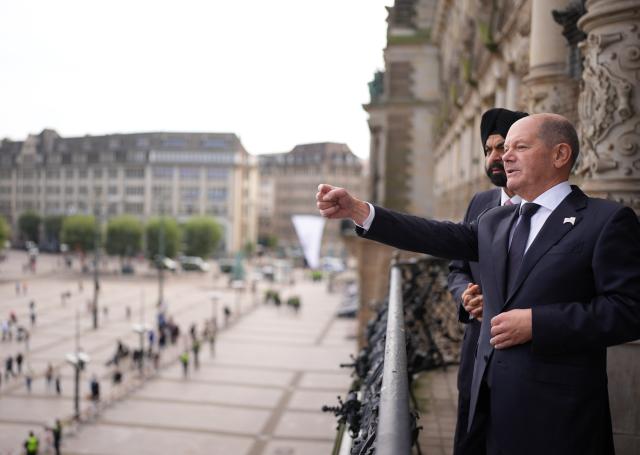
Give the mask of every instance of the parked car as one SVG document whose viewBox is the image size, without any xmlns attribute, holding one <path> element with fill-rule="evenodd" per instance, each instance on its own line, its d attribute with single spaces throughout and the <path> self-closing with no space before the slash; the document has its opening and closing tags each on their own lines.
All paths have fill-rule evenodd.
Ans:
<svg viewBox="0 0 640 455">
<path fill-rule="evenodd" d="M 180 258 L 180 263 L 183 271 L 194 271 L 207 272 L 210 267 L 202 258 L 195 256 L 185 256 Z"/>
<path fill-rule="evenodd" d="M 154 260 L 156 268 L 160 268 L 174 272 L 178 271 L 177 270 L 177 265 L 176 261 L 172 260 L 171 258 L 165 257 L 161 260 L 157 257 L 155 261 Z"/>
</svg>

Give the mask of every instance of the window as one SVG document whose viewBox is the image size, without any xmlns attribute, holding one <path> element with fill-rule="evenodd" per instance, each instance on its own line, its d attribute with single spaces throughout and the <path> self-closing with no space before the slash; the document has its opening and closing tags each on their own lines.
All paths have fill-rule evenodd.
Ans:
<svg viewBox="0 0 640 455">
<path fill-rule="evenodd" d="M 199 188 L 195 187 L 188 187 L 184 188 L 181 188 L 180 192 L 182 200 L 191 202 L 196 201 L 199 197 L 200 193 Z"/>
<path fill-rule="evenodd" d="M 83 196 L 87 195 L 88 190 L 87 187 L 88 186 L 82 185 L 78 187 L 78 195 L 82 195 Z"/>
<path fill-rule="evenodd" d="M 152 173 L 154 178 L 165 179 L 169 179 L 173 177 L 173 168 L 169 167 L 154 167 Z"/>
<path fill-rule="evenodd" d="M 108 177 L 111 178 L 117 178 L 118 176 L 118 169 L 116 168 L 110 168 L 108 171 Z"/>
<path fill-rule="evenodd" d="M 108 194 L 110 195 L 114 195 L 118 194 L 118 187 L 116 186 L 109 186 L 108 189 Z"/>
<path fill-rule="evenodd" d="M 65 189 L 65 194 L 67 195 L 71 195 L 75 192 L 74 191 L 73 187 L 69 186 L 66 186 Z"/>
<path fill-rule="evenodd" d="M 102 195 L 103 189 L 103 188 L 99 186 L 95 186 L 97 187 L 94 187 L 94 195 L 98 196 Z"/>
<path fill-rule="evenodd" d="M 218 180 L 225 179 L 227 178 L 229 173 L 229 169 L 227 168 L 208 168 L 207 171 L 207 179 Z"/>
<path fill-rule="evenodd" d="M 128 178 L 134 178 L 132 179 L 139 178 L 144 178 L 144 168 L 132 168 L 130 169 L 125 169 L 125 177 Z"/>
<path fill-rule="evenodd" d="M 180 178 L 183 179 L 198 179 L 200 176 L 200 169 L 195 167 L 182 167 L 184 168 L 180 168 Z"/>
<path fill-rule="evenodd" d="M 66 169 L 65 172 L 65 177 L 68 178 L 73 178 L 74 174 L 74 170 L 72 169 Z"/>
<path fill-rule="evenodd" d="M 131 196 L 143 195 L 144 193 L 144 187 L 140 186 L 129 186 L 125 188 L 125 194 Z"/>
<path fill-rule="evenodd" d="M 111 138 L 110 140 L 109 138 L 108 146 L 110 150 L 115 150 L 119 148 L 120 146 L 120 140 L 117 138 Z"/>
<path fill-rule="evenodd" d="M 79 178 L 83 178 L 83 179 L 87 178 L 88 174 L 88 170 L 86 169 L 80 169 L 78 173 Z"/>
<path fill-rule="evenodd" d="M 58 170 L 47 170 L 45 174 L 47 179 L 59 179 L 60 177 L 60 171 Z"/>
<path fill-rule="evenodd" d="M 137 215 L 143 214 L 144 210 L 144 204 L 142 203 L 125 203 L 124 205 L 124 209 L 125 213 L 134 214 L 139 214 Z"/>
<path fill-rule="evenodd" d="M 138 137 L 136 141 L 136 146 L 139 148 L 145 148 L 149 147 L 150 143 L 149 138 L 145 137 Z"/>
<path fill-rule="evenodd" d="M 185 146 L 187 141 L 183 138 L 167 138 L 169 139 L 165 139 L 162 143 L 163 147 L 170 148 L 181 148 Z"/>
<path fill-rule="evenodd" d="M 93 177 L 96 178 L 102 178 L 103 174 L 103 170 L 101 169 L 94 169 L 93 172 Z"/>
<path fill-rule="evenodd" d="M 227 189 L 225 188 L 212 188 L 207 190 L 207 199 L 210 201 L 218 201 L 225 200 L 227 197 Z"/>
<path fill-rule="evenodd" d="M 212 149 L 216 149 L 225 148 L 227 147 L 227 143 L 224 139 L 216 138 L 218 139 L 212 138 L 208 138 L 210 139 L 204 139 L 201 141 L 201 145 L 203 148 Z"/>
</svg>

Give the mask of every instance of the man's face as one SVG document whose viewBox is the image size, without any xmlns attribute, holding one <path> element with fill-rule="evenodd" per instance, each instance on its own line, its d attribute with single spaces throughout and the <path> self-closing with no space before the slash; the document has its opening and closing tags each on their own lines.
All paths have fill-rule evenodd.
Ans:
<svg viewBox="0 0 640 455">
<path fill-rule="evenodd" d="M 505 187 L 507 183 L 507 178 L 503 163 L 502 156 L 504 152 L 504 138 L 498 134 L 493 134 L 488 137 L 484 147 L 485 159 L 485 168 L 487 175 L 493 184 L 499 187 Z"/>
<path fill-rule="evenodd" d="M 549 184 L 557 179 L 556 171 L 553 164 L 552 151 L 539 136 L 538 132 L 540 120 L 532 117 L 528 117 L 518 121 L 512 125 L 507 134 L 504 146 L 505 151 L 503 159 L 507 177 L 507 188 L 527 201 L 531 201 L 551 186 Z"/>
</svg>

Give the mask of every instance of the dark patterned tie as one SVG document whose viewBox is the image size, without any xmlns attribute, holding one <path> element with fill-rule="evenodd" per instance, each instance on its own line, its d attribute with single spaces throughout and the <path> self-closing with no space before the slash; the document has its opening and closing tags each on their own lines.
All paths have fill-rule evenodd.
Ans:
<svg viewBox="0 0 640 455">
<path fill-rule="evenodd" d="M 511 294 L 513 290 L 518 272 L 522 263 L 530 231 L 531 218 L 541 206 L 534 203 L 524 203 L 520 209 L 520 216 L 514 232 L 509 250 L 507 269 L 507 295 Z"/>
</svg>

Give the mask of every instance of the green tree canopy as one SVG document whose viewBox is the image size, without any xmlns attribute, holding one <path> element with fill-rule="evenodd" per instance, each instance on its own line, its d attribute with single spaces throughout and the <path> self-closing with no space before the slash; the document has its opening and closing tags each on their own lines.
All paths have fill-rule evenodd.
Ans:
<svg viewBox="0 0 640 455">
<path fill-rule="evenodd" d="M 95 217 L 88 215 L 75 215 L 64 218 L 62 225 L 61 237 L 63 242 L 69 245 L 70 250 L 79 250 L 85 252 L 94 249 L 95 232 L 96 226 Z"/>
<path fill-rule="evenodd" d="M 142 248 L 142 240 L 144 232 L 143 226 L 140 220 L 133 216 L 127 216 L 125 215 L 113 218 L 108 222 L 106 237 L 106 250 L 108 254 L 120 256 L 121 258 L 126 257 L 130 257 L 138 253 Z"/>
<path fill-rule="evenodd" d="M 29 211 L 20 215 L 18 221 L 18 225 L 19 231 L 21 235 L 25 241 L 32 241 L 37 242 L 39 238 L 39 230 L 40 224 L 42 220 L 41 216 L 34 212 Z"/>
<path fill-rule="evenodd" d="M 213 217 L 193 217 L 184 224 L 183 228 L 185 248 L 185 254 L 191 256 L 197 256 L 205 258 L 212 254 L 216 247 L 222 236 L 222 228 Z"/>
<path fill-rule="evenodd" d="M 4 218 L 5 217 L 0 216 L 0 250 L 4 248 L 6 242 L 10 237 L 10 227 L 9 225 Z"/>
<path fill-rule="evenodd" d="M 175 220 L 171 218 L 164 217 L 151 220 L 147 225 L 146 229 L 147 257 L 152 259 L 159 254 L 159 242 L 161 227 L 162 227 L 164 242 L 164 256 L 172 258 L 176 256 L 179 247 L 180 235 L 178 225 Z"/>
<path fill-rule="evenodd" d="M 64 215 L 49 215 L 44 218 L 44 223 L 45 237 L 47 241 L 52 241 L 59 245 Z"/>
</svg>

